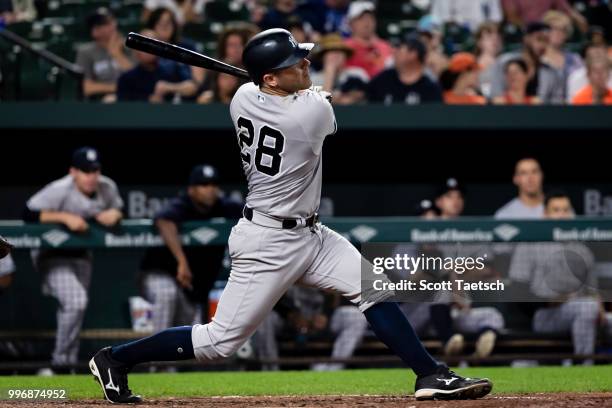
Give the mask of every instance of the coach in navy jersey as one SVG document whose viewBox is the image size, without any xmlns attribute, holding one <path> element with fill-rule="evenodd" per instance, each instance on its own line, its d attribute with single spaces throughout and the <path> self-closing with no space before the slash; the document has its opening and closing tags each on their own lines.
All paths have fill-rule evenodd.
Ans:
<svg viewBox="0 0 612 408">
<path fill-rule="evenodd" d="M 158 331 L 177 324 L 192 324 L 196 313 L 196 304 L 206 304 L 209 292 L 218 276 L 224 254 L 224 246 L 183 247 L 178 231 L 181 223 L 189 221 L 203 221 L 219 217 L 238 219 L 241 215 L 242 203 L 222 197 L 217 169 L 210 165 L 197 165 L 191 172 L 187 190 L 169 201 L 155 216 L 155 223 L 166 245 L 162 248 L 152 248 L 147 251 L 141 263 L 143 295 L 154 305 L 153 314 L 154 330 Z"/>
</svg>

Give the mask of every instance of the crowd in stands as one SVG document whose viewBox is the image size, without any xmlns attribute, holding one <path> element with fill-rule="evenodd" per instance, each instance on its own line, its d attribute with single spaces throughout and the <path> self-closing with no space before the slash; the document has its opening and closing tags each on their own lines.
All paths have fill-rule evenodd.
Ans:
<svg viewBox="0 0 612 408">
<path fill-rule="evenodd" d="M 142 4 L 141 19 L 142 33 L 198 51 L 198 39 L 182 35 L 184 27 L 202 26 L 210 19 L 207 11 L 212 4 L 227 3 L 229 7 L 246 9 L 249 21 L 224 21 L 214 56 L 232 65 L 241 66 L 241 52 L 248 39 L 261 30 L 277 27 L 289 29 L 298 41 L 316 42 L 318 46 L 310 55 L 313 83 L 333 92 L 336 104 L 351 104 L 371 102 L 414 104 L 443 102 L 449 104 L 528 104 L 610 104 L 612 100 L 611 49 L 607 44 L 612 34 L 612 6 L 606 1 L 532 0 L 414 0 L 410 1 L 316 0 L 145 0 Z M 175 62 L 128 50 L 123 45 L 124 37 L 110 8 L 99 8 L 85 20 L 92 42 L 78 46 L 76 62 L 84 69 L 83 91 L 86 98 L 105 102 L 122 101 L 228 103 L 242 81 L 230 76 L 184 66 Z M 38 2 L 30 0 L 0 0 L 1 23 L 10 27 L 12 22 L 36 19 Z M 381 9 L 401 12 L 407 8 L 418 9 L 421 16 L 413 27 L 401 28 L 381 16 Z"/>
</svg>

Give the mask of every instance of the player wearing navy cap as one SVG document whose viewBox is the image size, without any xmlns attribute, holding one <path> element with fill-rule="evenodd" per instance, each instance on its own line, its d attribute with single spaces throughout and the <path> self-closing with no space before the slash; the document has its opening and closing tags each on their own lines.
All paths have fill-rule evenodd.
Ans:
<svg viewBox="0 0 612 408">
<path fill-rule="evenodd" d="M 69 174 L 49 184 L 35 194 L 27 201 L 24 217 L 27 222 L 54 223 L 64 224 L 71 232 L 81 233 L 87 230 L 92 221 L 105 226 L 114 226 L 121 220 L 123 203 L 115 183 L 101 174 L 101 164 L 98 152 L 90 147 L 82 147 L 73 152 Z M 46 249 L 33 251 L 33 261 L 43 277 L 43 293 L 58 299 L 59 305 L 57 316 L 57 335 L 51 363 L 53 370 L 62 372 L 68 370 L 78 362 L 79 335 L 88 300 L 88 292 L 92 270 L 92 255 L 90 251 L 78 249 Z"/>
</svg>

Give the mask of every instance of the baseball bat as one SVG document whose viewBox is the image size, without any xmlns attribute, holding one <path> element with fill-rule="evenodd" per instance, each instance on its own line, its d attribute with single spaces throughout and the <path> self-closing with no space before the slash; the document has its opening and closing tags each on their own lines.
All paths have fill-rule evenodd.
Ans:
<svg viewBox="0 0 612 408">
<path fill-rule="evenodd" d="M 224 73 L 245 79 L 250 79 L 247 71 L 191 50 L 136 33 L 130 32 L 126 39 L 125 45 L 129 48 L 152 54 L 157 56 L 186 64 Z"/>
</svg>

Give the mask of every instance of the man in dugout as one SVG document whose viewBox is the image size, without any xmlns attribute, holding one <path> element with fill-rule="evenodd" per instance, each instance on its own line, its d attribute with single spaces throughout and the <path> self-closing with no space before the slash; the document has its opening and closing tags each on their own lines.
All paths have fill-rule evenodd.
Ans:
<svg viewBox="0 0 612 408">
<path fill-rule="evenodd" d="M 187 189 L 168 202 L 155 216 L 155 225 L 167 246 L 159 248 L 152 248 L 147 250 L 141 263 L 141 271 L 142 289 L 144 297 L 153 304 L 153 324 L 155 332 L 177 325 L 188 325 L 193 323 L 196 316 L 198 304 L 205 305 L 209 294 L 220 271 L 224 255 L 224 246 L 188 247 L 183 245 L 179 231 L 181 223 L 191 221 L 205 221 L 219 217 L 237 219 L 241 216 L 242 203 L 223 197 L 219 185 L 219 175 L 217 169 L 210 165 L 204 164 L 193 167 L 191 172 Z"/>
</svg>

